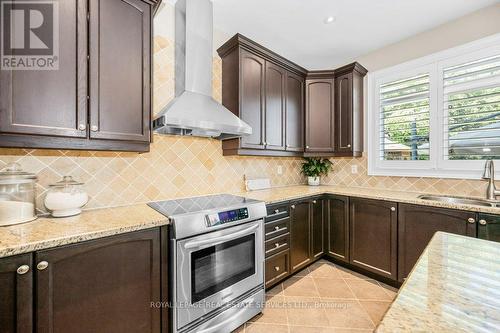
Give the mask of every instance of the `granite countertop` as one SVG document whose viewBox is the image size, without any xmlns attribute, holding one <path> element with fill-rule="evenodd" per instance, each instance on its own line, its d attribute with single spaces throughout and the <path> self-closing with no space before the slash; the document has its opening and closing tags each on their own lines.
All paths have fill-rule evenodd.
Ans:
<svg viewBox="0 0 500 333">
<path fill-rule="evenodd" d="M 355 187 L 331 186 L 324 185 L 316 186 L 298 185 L 300 186 L 289 186 L 249 192 L 239 193 L 239 195 L 245 196 L 250 198 L 264 201 L 269 204 L 289 200 L 298 199 L 302 197 L 324 194 L 332 194 L 357 197 L 413 204 L 471 211 L 496 214 L 500 214 L 500 208 L 494 207 L 485 207 L 473 205 L 451 203 L 418 199 L 418 196 L 424 194 L 415 192 L 401 191 L 383 190 L 371 188 Z"/>
<path fill-rule="evenodd" d="M 122 207 L 100 209 L 84 211 L 81 215 L 65 218 L 54 218 L 40 217 L 36 221 L 10 226 L 0 227 L 0 258 L 17 254 L 26 253 L 38 250 L 109 236 L 169 224 L 168 219 L 146 205 L 133 205 Z"/>
<path fill-rule="evenodd" d="M 50 218 L 42 217 L 35 221 L 14 226 L 0 227 L 0 257 L 4 257 L 77 242 L 169 224 L 168 219 L 145 204 L 121 207 L 100 209 L 84 211 L 81 215 L 67 218 Z M 417 198 L 421 193 L 384 190 L 379 190 L 371 188 L 331 186 L 315 186 L 299 185 L 249 192 L 240 192 L 235 194 L 263 201 L 269 204 L 322 194 L 333 194 L 407 203 L 489 213 L 500 214 L 500 208 L 495 208 L 422 200 Z"/>
<path fill-rule="evenodd" d="M 379 333 L 390 332 L 500 332 L 500 243 L 440 232 L 434 236 L 407 279 L 399 291 L 398 295 L 375 331 Z"/>
</svg>

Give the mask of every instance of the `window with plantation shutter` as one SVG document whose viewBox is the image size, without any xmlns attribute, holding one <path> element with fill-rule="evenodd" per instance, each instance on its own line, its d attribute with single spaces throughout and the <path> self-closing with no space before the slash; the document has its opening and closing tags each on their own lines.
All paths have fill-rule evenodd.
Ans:
<svg viewBox="0 0 500 333">
<path fill-rule="evenodd" d="M 500 159 L 500 55 L 497 55 L 446 68 L 443 72 L 444 130 L 444 158 L 450 160 Z"/>
<path fill-rule="evenodd" d="M 366 125 L 368 129 L 368 175 L 480 179 L 486 160 L 494 160 L 497 164 L 497 177 L 500 177 L 500 33 L 489 37 L 368 74 L 368 120 Z"/>
<path fill-rule="evenodd" d="M 430 102 L 429 74 L 426 73 L 408 78 L 386 83 L 380 86 L 380 150 L 380 160 L 429 160 Z M 419 148 L 426 145 L 426 147 Z"/>
</svg>

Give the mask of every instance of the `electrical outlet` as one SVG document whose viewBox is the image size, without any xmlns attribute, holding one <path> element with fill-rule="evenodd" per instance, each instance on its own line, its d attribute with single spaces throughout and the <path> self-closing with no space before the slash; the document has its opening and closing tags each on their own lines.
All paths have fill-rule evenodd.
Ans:
<svg viewBox="0 0 500 333">
<path fill-rule="evenodd" d="M 280 165 L 278 165 L 277 168 L 277 173 L 278 175 L 282 175 L 283 173 L 283 167 Z"/>
<path fill-rule="evenodd" d="M 357 174 L 358 172 L 358 166 L 356 165 L 351 165 L 351 173 L 353 174 Z"/>
</svg>

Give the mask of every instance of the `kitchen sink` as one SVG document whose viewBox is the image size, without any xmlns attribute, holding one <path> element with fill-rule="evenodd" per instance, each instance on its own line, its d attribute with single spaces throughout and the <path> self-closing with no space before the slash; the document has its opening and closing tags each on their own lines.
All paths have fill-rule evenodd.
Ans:
<svg viewBox="0 0 500 333">
<path fill-rule="evenodd" d="M 486 200 L 461 197 L 452 196 L 430 195 L 421 195 L 418 197 L 419 199 L 445 202 L 455 204 L 460 204 L 473 205 L 487 207 L 500 207 L 500 202 L 493 202 Z"/>
</svg>

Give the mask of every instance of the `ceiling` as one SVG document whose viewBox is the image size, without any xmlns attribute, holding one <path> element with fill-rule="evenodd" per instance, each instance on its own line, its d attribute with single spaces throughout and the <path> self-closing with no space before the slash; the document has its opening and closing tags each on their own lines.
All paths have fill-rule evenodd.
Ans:
<svg viewBox="0 0 500 333">
<path fill-rule="evenodd" d="M 281 55 L 310 70 L 332 68 L 348 63 L 365 54 L 460 17 L 484 7 L 499 2 L 499 0 L 214 0 L 214 29 L 224 32 L 226 38 L 238 32 L 271 49 Z M 328 24 L 323 21 L 329 16 L 335 17 L 335 22 Z M 226 39 L 216 38 L 216 44 L 220 44 Z"/>
</svg>

